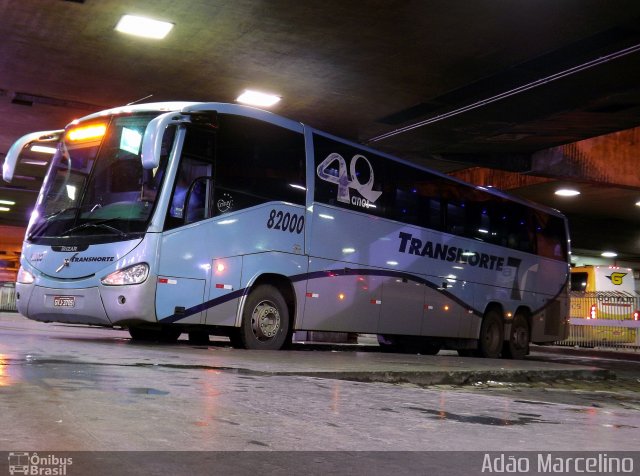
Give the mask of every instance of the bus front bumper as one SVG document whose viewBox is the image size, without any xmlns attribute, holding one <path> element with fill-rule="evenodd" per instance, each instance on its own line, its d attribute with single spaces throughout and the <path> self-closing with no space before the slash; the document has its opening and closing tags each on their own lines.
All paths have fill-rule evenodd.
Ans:
<svg viewBox="0 0 640 476">
<path fill-rule="evenodd" d="M 149 280 L 145 284 L 126 286 L 104 286 L 81 288 L 52 288 L 35 285 L 16 284 L 16 301 L 18 311 L 23 315 L 33 320 L 45 322 L 56 322 L 104 326 L 123 325 L 133 322 L 157 322 L 154 306 L 155 299 L 155 281 Z"/>
</svg>

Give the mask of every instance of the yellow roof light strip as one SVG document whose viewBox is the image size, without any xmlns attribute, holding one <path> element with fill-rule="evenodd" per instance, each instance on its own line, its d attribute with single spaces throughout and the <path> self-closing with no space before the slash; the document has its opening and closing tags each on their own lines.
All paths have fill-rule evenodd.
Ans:
<svg viewBox="0 0 640 476">
<path fill-rule="evenodd" d="M 83 141 L 100 139 L 105 135 L 106 131 L 106 124 L 93 124 L 91 125 L 76 127 L 71 129 L 67 132 L 66 137 L 70 142 L 78 142 Z"/>
</svg>

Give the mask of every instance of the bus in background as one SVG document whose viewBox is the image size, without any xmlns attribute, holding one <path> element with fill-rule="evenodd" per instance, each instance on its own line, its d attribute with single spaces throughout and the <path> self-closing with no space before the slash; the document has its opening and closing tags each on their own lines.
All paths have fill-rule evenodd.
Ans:
<svg viewBox="0 0 640 476">
<path fill-rule="evenodd" d="M 379 334 L 382 347 L 434 354 L 442 348 L 457 349 L 461 355 L 521 358 L 528 354 L 530 342 L 548 343 L 563 339 L 568 332 L 568 232 L 566 218 L 557 211 L 512 197 L 491 188 L 474 186 L 271 113 L 239 105 L 216 103 L 150 103 L 116 108 L 87 116 L 60 130 L 29 134 L 15 142 L 6 157 L 2 176 L 10 182 L 22 153 L 41 141 L 57 144 L 25 236 L 16 288 L 19 312 L 34 320 L 127 328 L 133 339 L 173 341 L 184 331 L 191 335 L 220 334 L 229 336 L 233 345 L 253 349 L 279 349 L 289 342 L 294 331 L 302 330 Z"/>
<path fill-rule="evenodd" d="M 640 316 L 640 296 L 635 289 L 635 281 L 632 269 L 614 266 L 581 266 L 571 268 L 571 296 L 570 300 L 571 318 L 587 326 L 580 328 L 580 335 L 571 338 L 580 342 L 591 343 L 631 343 L 636 341 L 635 328 L 623 327 L 624 321 L 637 321 Z M 585 319 L 593 322 L 583 323 Z"/>
</svg>

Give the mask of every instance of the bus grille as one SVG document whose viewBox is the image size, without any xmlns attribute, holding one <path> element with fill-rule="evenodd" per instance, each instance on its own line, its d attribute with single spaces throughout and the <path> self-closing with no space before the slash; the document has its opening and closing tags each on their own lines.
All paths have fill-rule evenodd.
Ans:
<svg viewBox="0 0 640 476">
<path fill-rule="evenodd" d="M 7 312 L 5 311 L 15 312 L 17 311 L 15 295 L 15 283 L 0 283 L 0 312 Z"/>
</svg>

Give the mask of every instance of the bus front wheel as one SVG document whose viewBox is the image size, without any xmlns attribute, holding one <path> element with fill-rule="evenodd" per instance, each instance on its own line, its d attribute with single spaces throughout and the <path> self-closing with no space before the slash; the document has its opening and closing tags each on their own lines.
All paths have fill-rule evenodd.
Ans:
<svg viewBox="0 0 640 476">
<path fill-rule="evenodd" d="M 499 312 L 494 309 L 487 311 L 482 321 L 478 344 L 477 355 L 481 357 L 490 358 L 499 358 L 503 347 L 504 333 L 503 321 Z"/>
<path fill-rule="evenodd" d="M 264 284 L 256 287 L 249 295 L 244 307 L 241 326 L 237 331 L 237 335 L 232 341 L 238 343 L 242 347 L 248 349 L 277 350 L 282 348 L 286 341 L 290 325 L 289 312 L 286 302 L 279 290 L 271 285 Z"/>
</svg>

